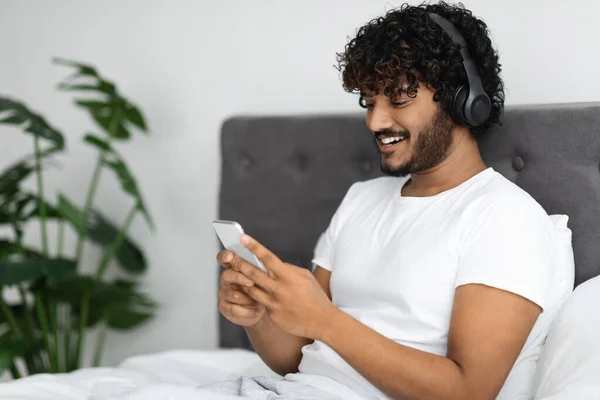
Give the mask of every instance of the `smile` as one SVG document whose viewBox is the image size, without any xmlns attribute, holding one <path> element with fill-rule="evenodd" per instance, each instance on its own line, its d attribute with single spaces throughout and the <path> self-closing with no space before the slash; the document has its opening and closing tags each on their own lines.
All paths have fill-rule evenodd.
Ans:
<svg viewBox="0 0 600 400">
<path fill-rule="evenodd" d="M 392 137 L 388 137 L 378 138 L 377 140 L 385 146 L 391 146 L 402 141 L 406 139 L 406 136 L 402 135 L 400 136 Z"/>
<path fill-rule="evenodd" d="M 381 153 L 391 153 L 395 151 L 398 147 L 403 146 L 403 142 L 410 137 L 408 135 L 388 136 L 380 135 L 376 138 L 376 142 Z"/>
</svg>

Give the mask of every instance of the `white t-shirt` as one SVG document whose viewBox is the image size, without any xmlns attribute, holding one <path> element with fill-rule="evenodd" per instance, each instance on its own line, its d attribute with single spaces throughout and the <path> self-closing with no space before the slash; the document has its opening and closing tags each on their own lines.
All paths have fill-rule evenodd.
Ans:
<svg viewBox="0 0 600 400">
<path fill-rule="evenodd" d="M 330 287 L 333 304 L 362 323 L 400 344 L 443 356 L 447 353 L 448 332 L 455 290 L 460 285 L 478 283 L 512 292 L 529 299 L 547 311 L 556 306 L 548 303 L 552 289 L 555 265 L 553 224 L 545 211 L 530 195 L 489 167 L 458 186 L 431 197 L 403 197 L 400 190 L 409 178 L 385 177 L 353 184 L 335 214 L 316 251 L 313 264 L 331 271 Z M 303 382 L 334 393 L 350 388 L 354 398 L 389 399 L 386 395 L 366 380 L 326 344 L 316 341 L 302 349 L 303 354 L 298 373 L 286 375 L 286 379 Z M 532 398 L 532 381 L 541 348 L 554 313 L 542 312 L 497 399 L 518 400 Z M 348 391 L 343 397 L 349 399 Z"/>
</svg>

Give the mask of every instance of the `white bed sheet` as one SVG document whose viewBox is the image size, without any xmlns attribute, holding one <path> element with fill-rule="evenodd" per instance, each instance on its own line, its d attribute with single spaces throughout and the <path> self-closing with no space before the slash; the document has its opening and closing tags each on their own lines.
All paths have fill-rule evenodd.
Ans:
<svg viewBox="0 0 600 400">
<path fill-rule="evenodd" d="M 41 374 L 6 383 L 0 384 L 0 399 L 5 400 L 143 400 L 196 400 L 200 398 L 208 400 L 228 400 L 240 398 L 223 395 L 200 395 L 194 388 L 205 383 L 233 379 L 242 376 L 277 375 L 266 366 L 255 353 L 244 350 L 192 351 L 179 350 L 155 354 L 132 357 L 126 360 L 116 368 L 86 368 L 67 374 Z"/>
<path fill-rule="evenodd" d="M 116 368 L 86 368 L 67 374 L 40 374 L 18 380 L 0 384 L 0 400 L 200 400 L 239 400 L 239 397 L 217 394 L 200 393 L 194 389 L 202 384 L 226 380 L 233 380 L 240 376 L 276 376 L 277 374 L 268 368 L 256 354 L 245 350 L 230 350 L 198 351 L 178 350 L 129 358 Z M 600 386 L 576 386 L 556 394 L 537 395 L 535 400 L 547 400 L 600 399 Z"/>
</svg>

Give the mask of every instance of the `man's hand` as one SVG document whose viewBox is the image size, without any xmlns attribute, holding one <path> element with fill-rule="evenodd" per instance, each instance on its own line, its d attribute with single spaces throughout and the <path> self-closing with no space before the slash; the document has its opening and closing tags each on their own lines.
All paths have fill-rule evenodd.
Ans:
<svg viewBox="0 0 600 400">
<path fill-rule="evenodd" d="M 238 265 L 241 259 L 233 253 L 227 250 L 220 252 L 217 256 L 217 260 L 220 265 L 226 268 L 222 273 L 219 280 L 219 295 L 218 308 L 225 318 L 237 325 L 248 327 L 252 326 L 258 323 L 265 314 L 265 310 L 264 306 L 256 302 L 240 289 L 255 284 L 239 272 L 231 269 L 231 265 Z"/>
<path fill-rule="evenodd" d="M 240 272 L 255 284 L 251 286 L 242 286 L 242 291 L 252 299 L 266 307 L 269 317 L 278 327 L 291 334 L 311 339 L 318 339 L 323 335 L 329 324 L 332 315 L 339 310 L 334 306 L 321 286 L 310 271 L 284 262 L 255 240 L 244 234 L 241 243 L 254 253 L 264 265 L 268 271 L 269 275 L 239 258 L 232 266 L 233 269 Z"/>
</svg>

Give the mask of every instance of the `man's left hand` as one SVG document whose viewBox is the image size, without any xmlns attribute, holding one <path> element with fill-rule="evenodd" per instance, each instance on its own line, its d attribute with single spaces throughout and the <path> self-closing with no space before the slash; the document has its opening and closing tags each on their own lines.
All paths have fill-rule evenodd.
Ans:
<svg viewBox="0 0 600 400">
<path fill-rule="evenodd" d="M 242 235 L 242 244 L 257 256 L 269 272 L 269 275 L 238 257 L 232 267 L 240 272 L 256 284 L 250 287 L 243 287 L 244 292 L 257 302 L 265 306 L 271 319 L 277 326 L 291 334 L 298 336 L 317 340 L 324 335 L 332 316 L 339 310 L 334 306 L 312 273 L 306 269 L 282 262 L 280 259 L 254 239 L 247 235 Z"/>
</svg>

